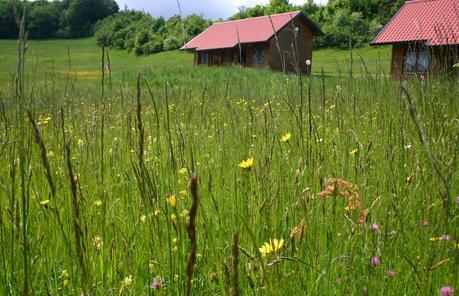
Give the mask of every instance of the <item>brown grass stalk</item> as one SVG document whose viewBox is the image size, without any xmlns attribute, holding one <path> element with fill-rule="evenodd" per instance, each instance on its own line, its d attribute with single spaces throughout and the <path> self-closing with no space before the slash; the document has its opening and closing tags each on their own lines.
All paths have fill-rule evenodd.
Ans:
<svg viewBox="0 0 459 296">
<path fill-rule="evenodd" d="M 239 247 L 238 249 L 239 241 L 239 235 L 237 230 L 235 230 L 233 234 L 232 256 L 232 272 L 231 285 L 232 283 L 231 290 L 231 295 L 234 296 L 239 296 L 238 280 L 239 272 L 238 268 L 239 256 L 238 258 L 239 252 Z"/>
<path fill-rule="evenodd" d="M 190 254 L 188 258 L 186 272 L 186 295 L 191 295 L 191 282 L 195 266 L 196 260 L 197 241 L 196 238 L 196 219 L 198 206 L 199 202 L 198 185 L 198 178 L 196 174 L 194 174 L 191 180 L 190 188 L 192 195 L 192 205 L 189 214 L 189 221 L 187 225 L 187 230 L 191 246 Z"/>
<path fill-rule="evenodd" d="M 76 252 L 81 275 L 80 280 L 81 287 L 83 295 L 89 295 L 88 284 L 88 274 L 86 266 L 85 256 L 84 252 L 85 248 L 82 228 L 80 226 L 80 216 L 79 203 L 77 189 L 76 177 L 73 171 L 73 168 L 71 160 L 71 156 L 70 141 L 67 141 L 65 135 L 65 129 L 64 112 L 62 107 L 61 109 L 61 125 L 63 137 L 64 145 L 64 155 L 67 169 L 71 192 L 72 210 L 72 220 L 74 229 L 75 243 Z"/>
<path fill-rule="evenodd" d="M 45 170 L 45 176 L 47 181 L 50 188 L 50 192 L 51 200 L 56 200 L 56 189 L 55 184 L 53 180 L 52 173 L 47 153 L 47 150 L 40 131 L 38 125 L 34 119 L 29 109 L 27 112 L 28 119 L 30 123 L 33 130 L 34 136 L 35 141 L 39 147 L 40 151 L 40 155 L 42 164 Z M 69 254 L 71 254 L 71 250 L 69 241 L 64 230 L 63 224 L 58 210 L 51 207 L 50 208 L 55 215 L 61 231 L 64 239 L 64 241 L 68 250 Z"/>
</svg>

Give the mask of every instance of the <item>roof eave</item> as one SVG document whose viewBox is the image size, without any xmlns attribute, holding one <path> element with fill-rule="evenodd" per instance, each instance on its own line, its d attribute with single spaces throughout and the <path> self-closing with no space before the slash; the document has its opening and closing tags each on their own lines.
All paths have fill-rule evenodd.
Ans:
<svg viewBox="0 0 459 296">
<path fill-rule="evenodd" d="M 374 42 L 374 41 L 369 44 L 372 46 L 380 46 L 389 45 L 400 44 L 419 43 L 425 43 L 426 46 L 433 46 L 431 40 L 401 40 L 399 41 L 395 40 L 391 40 L 393 41 L 381 42 Z"/>
<path fill-rule="evenodd" d="M 323 36 L 326 34 L 320 29 L 321 28 L 317 25 L 302 12 L 300 12 L 295 18 L 299 17 L 303 17 L 303 18 L 309 26 L 311 26 L 313 30 L 314 36 L 319 37 L 319 36 Z"/>
</svg>

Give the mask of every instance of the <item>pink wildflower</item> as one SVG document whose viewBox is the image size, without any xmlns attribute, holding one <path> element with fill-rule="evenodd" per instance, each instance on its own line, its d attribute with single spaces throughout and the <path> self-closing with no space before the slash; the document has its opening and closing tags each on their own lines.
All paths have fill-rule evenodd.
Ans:
<svg viewBox="0 0 459 296">
<path fill-rule="evenodd" d="M 441 296 L 453 296 L 454 294 L 454 289 L 450 286 L 443 286 L 445 287 L 441 287 L 439 292 Z"/>
<path fill-rule="evenodd" d="M 164 283 L 163 279 L 159 277 L 155 277 L 152 282 L 150 286 L 151 289 L 155 290 L 159 290 L 163 287 Z"/>
<path fill-rule="evenodd" d="M 441 239 L 441 240 L 445 241 L 449 241 L 451 238 L 451 236 L 447 234 L 442 234 Z"/>
<path fill-rule="evenodd" d="M 371 258 L 371 265 L 375 267 L 379 266 L 381 263 L 380 257 L 379 256 L 375 256 Z"/>
</svg>

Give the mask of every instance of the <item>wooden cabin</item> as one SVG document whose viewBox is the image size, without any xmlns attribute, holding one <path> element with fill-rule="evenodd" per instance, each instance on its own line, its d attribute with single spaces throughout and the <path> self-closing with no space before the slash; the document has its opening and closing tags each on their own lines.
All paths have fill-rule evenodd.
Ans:
<svg viewBox="0 0 459 296">
<path fill-rule="evenodd" d="M 240 64 L 248 67 L 261 68 L 270 68 L 274 70 L 308 74 L 311 70 L 313 43 L 313 37 L 324 35 L 321 30 L 301 12 L 297 11 L 287 13 L 216 23 L 211 26 L 180 49 L 195 52 L 194 65 L 217 65 Z"/>
<path fill-rule="evenodd" d="M 416 76 L 439 75 L 455 73 L 457 71 L 452 66 L 459 61 L 459 0 L 406 0 L 402 7 L 387 24 L 371 43 L 373 45 L 379 45 L 392 44 L 392 50 L 391 73 L 393 78 L 406 78 Z"/>
</svg>

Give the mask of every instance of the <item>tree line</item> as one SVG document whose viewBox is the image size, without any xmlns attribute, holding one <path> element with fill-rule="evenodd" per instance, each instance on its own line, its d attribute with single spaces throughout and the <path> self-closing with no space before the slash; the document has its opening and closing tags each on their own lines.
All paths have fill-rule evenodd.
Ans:
<svg viewBox="0 0 459 296">
<path fill-rule="evenodd" d="M 253 7 L 241 7 L 237 13 L 230 18 L 233 19 L 240 19 L 299 10 L 301 11 L 324 31 L 325 36 L 315 39 L 315 46 L 319 48 L 348 48 L 350 44 L 354 47 L 359 47 L 368 44 L 397 11 L 406 0 L 330 0 L 324 5 L 317 4 L 312 0 L 308 0 L 302 5 L 296 5 L 290 4 L 288 0 L 271 0 L 268 5 L 257 5 Z"/>
<path fill-rule="evenodd" d="M 194 14 L 186 17 L 182 19 L 180 16 L 174 16 L 166 20 L 163 17 L 153 18 L 150 14 L 132 10 L 125 10 L 99 21 L 95 26 L 95 35 L 99 45 L 102 45 L 134 52 L 136 55 L 156 53 L 161 51 L 178 49 L 212 24 L 212 20 L 206 20 L 202 16 Z"/>
<path fill-rule="evenodd" d="M 204 30 L 214 22 L 196 14 L 185 17 L 173 16 L 167 20 L 162 17 L 154 18 L 149 13 L 125 9 L 120 12 L 118 6 L 114 0 L 66 0 L 49 2 L 44 0 L 30 2 L 26 2 L 28 14 L 27 28 L 31 39 L 48 38 L 77 38 L 95 35 L 99 44 L 115 48 L 128 50 L 138 54 L 148 54 L 180 48 L 185 42 L 190 40 Z M 406 0 L 330 0 L 324 5 L 318 4 L 311 0 L 306 1 L 304 5 L 293 5 L 287 0 L 272 0 L 266 5 L 258 5 L 251 7 L 240 7 L 238 12 L 229 18 L 231 20 L 248 18 L 291 11 L 300 10 L 319 26 L 325 32 L 325 36 L 316 39 L 315 46 L 319 48 L 347 48 L 351 45 L 357 47 L 368 44 Z M 22 11 L 22 3 L 17 0 L 0 0 L 0 38 L 17 38 L 17 31 L 13 11 L 14 6 Z"/>
<path fill-rule="evenodd" d="M 117 3 L 113 0 L 70 0 L 54 1 L 39 0 L 25 2 L 26 18 L 26 27 L 30 39 L 69 38 L 77 38 L 91 36 L 94 32 L 94 26 L 97 21 L 102 19 L 119 11 Z M 15 10 L 18 15 L 23 14 L 24 2 L 17 0 L 0 0 L 0 39 L 12 39 L 18 37 L 18 27 L 16 23 Z"/>
</svg>

